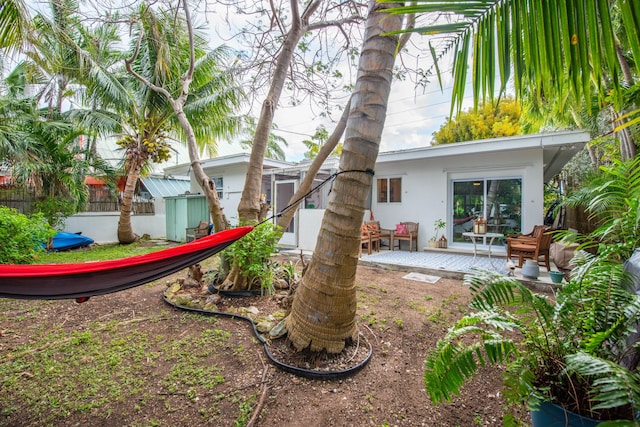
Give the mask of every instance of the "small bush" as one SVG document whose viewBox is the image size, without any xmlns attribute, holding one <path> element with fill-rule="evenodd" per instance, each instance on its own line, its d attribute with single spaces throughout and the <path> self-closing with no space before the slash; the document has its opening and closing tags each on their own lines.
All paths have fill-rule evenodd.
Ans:
<svg viewBox="0 0 640 427">
<path fill-rule="evenodd" d="M 0 206 L 0 247 L 0 263 L 5 264 L 28 264 L 34 262 L 38 252 L 44 250 L 43 246 L 56 232 L 48 224 L 41 213 L 35 214 L 30 217 L 19 213 L 16 209 L 12 209 L 5 206 Z"/>
<path fill-rule="evenodd" d="M 277 237 L 276 228 L 271 223 L 264 223 L 255 227 L 255 229 L 251 232 L 225 250 L 224 254 L 230 259 L 233 259 L 244 276 L 247 277 L 250 284 L 255 282 L 260 283 L 262 289 L 269 291 L 273 285 L 273 272 L 269 263 L 270 255 L 276 251 Z"/>
</svg>

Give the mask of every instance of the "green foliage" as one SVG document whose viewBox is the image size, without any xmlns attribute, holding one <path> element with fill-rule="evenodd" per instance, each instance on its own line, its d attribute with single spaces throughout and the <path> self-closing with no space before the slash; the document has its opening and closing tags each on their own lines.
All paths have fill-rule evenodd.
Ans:
<svg viewBox="0 0 640 427">
<path fill-rule="evenodd" d="M 581 248 L 594 250 L 602 255 L 621 260 L 627 259 L 640 244 L 640 156 L 625 162 L 618 160 L 613 160 L 611 165 L 601 167 L 601 173 L 591 177 L 582 187 L 570 194 L 565 203 L 571 207 L 582 206 L 589 215 L 589 219 L 600 225 L 587 236 L 575 235 L 569 232 L 564 232 L 559 235 L 567 240 L 580 242 Z"/>
<path fill-rule="evenodd" d="M 502 276 L 496 273 L 479 271 L 465 278 L 472 291 L 471 309 L 476 310 L 455 324 L 426 361 L 425 380 L 426 388 L 434 402 L 449 400 L 477 371 L 478 366 L 486 364 L 505 364 L 505 397 L 512 403 L 527 403 L 533 408 L 541 401 L 551 401 L 582 415 L 597 419 L 629 418 L 640 409 L 640 377 L 635 366 L 629 366 L 627 356 L 635 351 L 629 336 L 637 330 L 637 322 L 640 317 L 640 296 L 635 293 L 632 277 L 624 271 L 622 263 L 640 246 L 640 157 L 626 162 L 615 161 L 585 186 L 571 195 L 568 204 L 582 205 L 600 226 L 587 236 L 576 236 L 568 232 L 558 233 L 563 238 L 579 238 L 582 248 L 590 249 L 595 255 L 579 250 L 573 260 L 578 267 L 572 273 L 571 280 L 557 293 L 555 304 L 535 294 L 515 279 Z M 504 331 L 516 331 L 522 338 L 514 342 L 514 334 Z"/>
<path fill-rule="evenodd" d="M 432 236 L 431 240 L 437 240 L 439 230 L 443 229 L 446 227 L 446 223 L 444 220 L 440 219 L 436 219 L 434 223 L 434 236 Z"/>
<path fill-rule="evenodd" d="M 521 115 L 521 109 L 519 103 L 510 97 L 501 101 L 497 106 L 490 103 L 483 104 L 476 112 L 472 109 L 459 113 L 454 120 L 448 120 L 442 125 L 438 131 L 434 132 L 432 145 L 436 145 L 491 138 L 511 136 L 520 134 L 521 130 L 519 122 Z"/>
<path fill-rule="evenodd" d="M 625 52 L 625 64 L 638 64 L 640 56 L 640 33 L 636 30 L 640 25 L 636 1 L 543 2 L 528 0 L 495 1 L 457 2 L 447 6 L 448 22 L 433 19 L 433 25 L 412 27 L 405 30 L 424 34 L 438 50 L 432 54 L 434 61 L 453 52 L 453 108 L 460 109 L 465 95 L 468 70 L 472 68 L 472 88 L 475 106 L 481 100 L 504 94 L 512 77 L 517 98 L 529 97 L 539 103 L 551 101 L 566 109 L 574 102 L 595 97 L 601 102 L 610 97 L 617 111 L 623 111 L 621 95 L 623 87 L 632 84 L 622 77 L 622 64 L 618 52 Z M 442 12 L 443 2 L 435 0 L 425 0 L 418 3 L 387 9 L 388 13 L 427 15 Z M 380 0 L 392 4 L 393 0 Z"/>
<path fill-rule="evenodd" d="M 42 214 L 35 214 L 31 217 L 21 214 L 16 210 L 4 206 L 0 206 L 0 240 L 2 243 L 0 246 L 0 263 L 5 264 L 26 264 L 33 263 L 38 253 L 44 250 L 42 246 L 50 238 L 56 233 L 47 223 Z"/>
<path fill-rule="evenodd" d="M 329 137 L 329 133 L 324 126 L 319 126 L 315 132 L 312 136 L 310 140 L 302 140 L 303 144 L 307 147 L 308 151 L 304 155 L 306 159 L 314 159 L 318 154 L 323 145 L 328 141 Z M 343 148 L 342 143 L 338 143 L 330 155 L 333 156 L 340 156 Z"/>
<path fill-rule="evenodd" d="M 235 263 L 239 268 L 243 275 L 247 278 L 250 285 L 257 284 L 264 290 L 271 290 L 273 286 L 273 273 L 269 262 L 270 256 L 276 251 L 277 237 L 277 228 L 270 223 L 264 223 L 255 227 L 253 231 L 234 243 L 223 252 L 224 256 L 234 260 Z"/>
<path fill-rule="evenodd" d="M 474 377 L 479 366 L 505 364 L 505 396 L 510 404 L 527 403 L 534 408 L 539 401 L 551 401 L 571 410 L 596 419 L 602 416 L 602 410 L 621 407 L 640 409 L 640 376 L 620 363 L 630 347 L 626 339 L 634 331 L 640 310 L 640 297 L 631 290 L 629 277 L 623 273 L 622 264 L 606 258 L 583 253 L 574 260 L 579 266 L 574 272 L 571 281 L 558 292 L 555 304 L 542 296 L 535 294 L 516 279 L 503 276 L 495 272 L 479 271 L 465 277 L 465 284 L 470 286 L 472 294 L 470 306 L 474 311 L 454 324 L 445 338 L 439 341 L 436 348 L 428 357 L 424 376 L 426 388 L 432 400 L 436 403 L 451 399 L 467 381 Z M 569 385 L 575 388 L 572 393 L 567 392 Z M 517 332 L 521 339 L 516 339 L 513 332 Z"/>
<path fill-rule="evenodd" d="M 284 151 L 283 147 L 288 147 L 288 143 L 286 139 L 270 131 L 264 157 L 279 160 L 286 160 L 286 154 Z M 251 149 L 255 135 L 257 126 L 255 118 L 251 117 L 245 117 L 244 132 L 248 138 L 238 141 L 243 149 Z M 270 126 L 272 130 L 277 130 L 278 126 L 274 123 Z"/>
<path fill-rule="evenodd" d="M 60 230 L 64 228 L 65 219 L 76 212 L 75 205 L 73 202 L 62 198 L 46 198 L 46 199 L 38 201 L 34 203 L 34 211 L 42 214 L 53 228 Z"/>
</svg>

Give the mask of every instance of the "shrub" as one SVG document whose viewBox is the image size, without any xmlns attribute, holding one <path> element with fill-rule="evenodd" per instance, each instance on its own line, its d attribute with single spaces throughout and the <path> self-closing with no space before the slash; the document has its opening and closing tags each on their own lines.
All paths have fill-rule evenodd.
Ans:
<svg viewBox="0 0 640 427">
<path fill-rule="evenodd" d="M 255 227 L 253 231 L 234 243 L 224 251 L 224 255 L 235 262 L 244 277 L 246 277 L 250 286 L 255 283 L 259 283 L 263 291 L 271 291 L 273 284 L 273 272 L 269 260 L 271 255 L 276 251 L 277 237 L 276 228 L 270 223 L 264 223 Z"/>
<path fill-rule="evenodd" d="M 30 217 L 20 213 L 16 210 L 4 206 L 0 206 L 0 247 L 0 263 L 7 264 L 27 264 L 33 262 L 38 252 L 44 250 L 44 245 L 56 232 L 48 224 L 41 213 L 35 214 Z"/>
</svg>

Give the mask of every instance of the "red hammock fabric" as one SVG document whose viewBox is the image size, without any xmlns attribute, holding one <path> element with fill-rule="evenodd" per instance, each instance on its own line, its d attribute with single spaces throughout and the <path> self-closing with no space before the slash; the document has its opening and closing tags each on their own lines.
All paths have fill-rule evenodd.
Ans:
<svg viewBox="0 0 640 427">
<path fill-rule="evenodd" d="M 222 250 L 251 231 L 253 227 L 245 226 L 219 232 L 186 244 L 147 254 L 121 259 L 71 264 L 7 265 L 0 265 L 0 297 L 22 299 L 82 299 L 92 296 L 115 292 L 141 285 L 166 276 L 203 260 Z"/>
</svg>

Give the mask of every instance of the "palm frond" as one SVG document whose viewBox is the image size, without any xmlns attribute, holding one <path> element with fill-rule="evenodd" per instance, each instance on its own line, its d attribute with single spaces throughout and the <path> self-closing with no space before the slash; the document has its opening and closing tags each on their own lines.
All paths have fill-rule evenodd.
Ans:
<svg viewBox="0 0 640 427">
<path fill-rule="evenodd" d="M 509 339 L 493 339 L 467 345 L 457 345 L 449 341 L 440 343 L 436 352 L 431 354 L 425 364 L 424 381 L 431 400 L 435 403 L 451 400 L 453 396 L 458 394 L 463 384 L 476 374 L 478 367 L 486 365 L 485 356 L 491 364 L 508 362 L 513 354 L 518 353 L 514 342 Z"/>
<path fill-rule="evenodd" d="M 390 8 L 384 12 L 395 14 L 413 14 L 433 22 L 398 32 L 417 32 L 429 37 L 430 43 L 440 39 L 443 43 L 437 43 L 441 52 L 454 51 L 454 88 L 453 103 L 460 109 L 460 99 L 464 97 L 465 85 L 460 84 L 470 65 L 472 72 L 472 89 L 476 107 L 480 100 L 502 96 L 513 71 L 516 92 L 520 98 L 528 92 L 539 102 L 549 99 L 565 99 L 568 89 L 573 99 L 590 99 L 593 87 L 602 102 L 607 95 L 611 96 L 619 109 L 621 101 L 620 65 L 616 54 L 617 38 L 612 24 L 611 3 L 617 5 L 631 48 L 631 53 L 636 63 L 640 61 L 640 33 L 638 26 L 640 19 L 638 0 L 613 1 L 595 0 L 584 2 L 557 2 L 550 0 L 499 0 L 448 2 L 437 0 L 421 0 L 406 6 Z M 606 83 L 614 90 L 609 94 L 603 88 Z M 389 4 L 395 0 L 378 0 Z M 500 85 L 494 85 L 496 74 Z M 469 64 L 469 52 L 474 53 Z"/>
<path fill-rule="evenodd" d="M 16 50 L 24 40 L 28 23 L 28 14 L 23 0 L 3 0 L 0 10 L 0 48 L 9 51 Z"/>
</svg>

